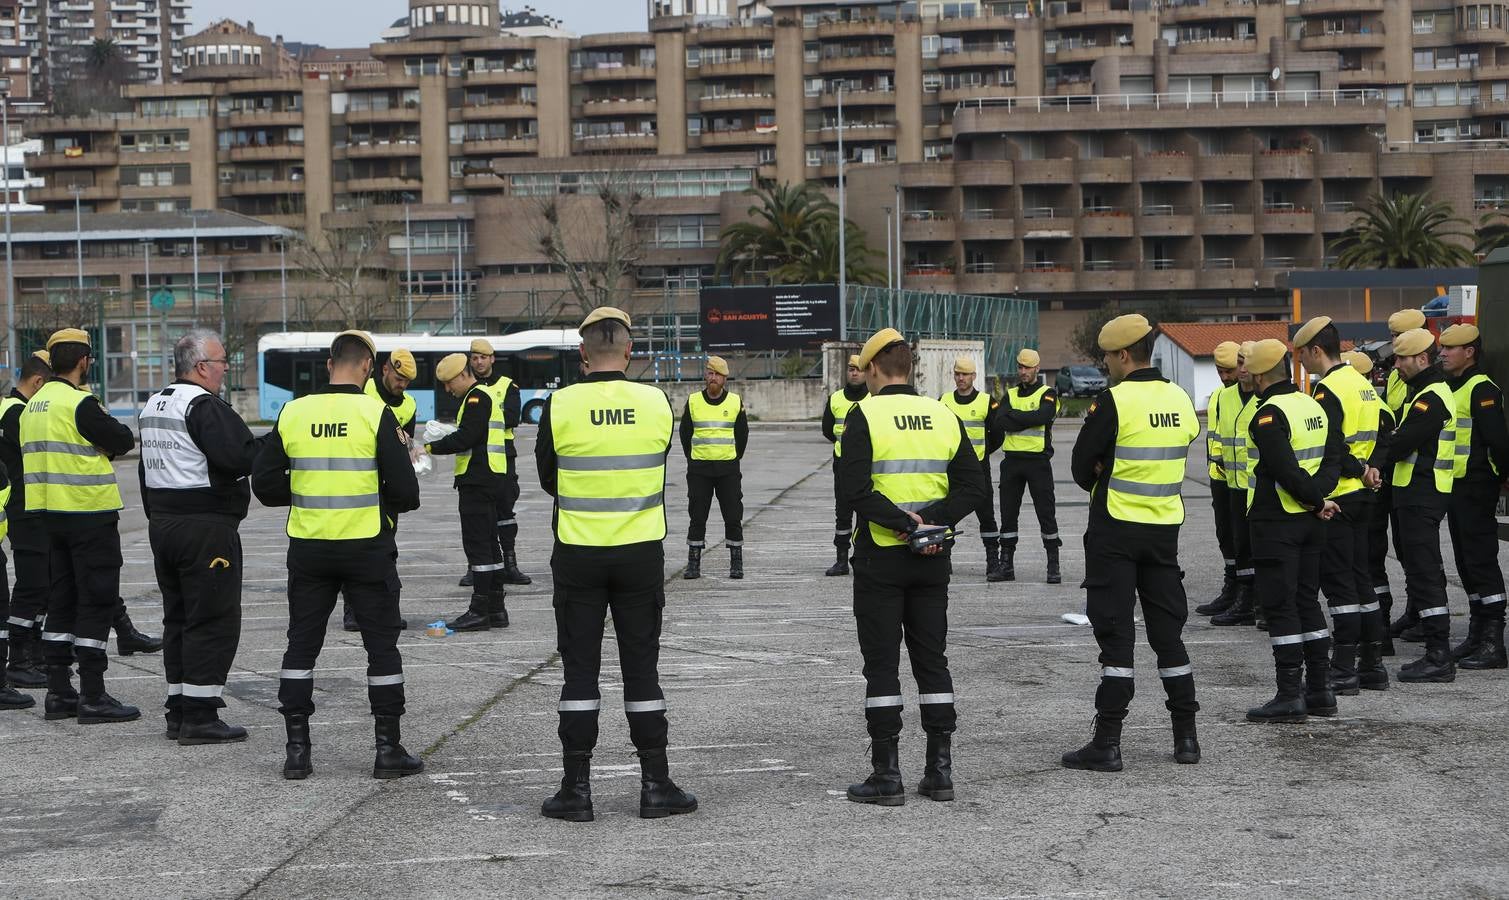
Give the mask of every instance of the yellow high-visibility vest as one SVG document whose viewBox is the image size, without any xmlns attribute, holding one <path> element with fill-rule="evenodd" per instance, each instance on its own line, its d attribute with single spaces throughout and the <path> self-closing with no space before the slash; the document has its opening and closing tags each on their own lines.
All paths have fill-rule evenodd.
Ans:
<svg viewBox="0 0 1509 900">
<path fill-rule="evenodd" d="M 691 443 L 691 460 L 723 461 L 734 460 L 737 455 L 735 432 L 735 423 L 741 408 L 741 400 L 738 394 L 729 391 L 722 403 L 715 405 L 707 401 L 702 391 L 697 391 L 688 398 L 688 413 L 691 417 L 693 428 Z"/>
<path fill-rule="evenodd" d="M 1250 425 L 1260 403 L 1255 392 L 1240 407 L 1233 422 L 1234 433 L 1229 445 L 1230 453 L 1225 462 L 1229 489 L 1250 491 L 1252 487 L 1252 471 L 1255 467 L 1259 458 L 1259 453 L 1250 441 Z"/>
<path fill-rule="evenodd" d="M 1207 445 L 1208 453 L 1212 452 L 1211 441 L 1215 446 L 1215 456 L 1210 471 L 1212 482 L 1219 481 L 1235 488 L 1234 479 L 1229 467 L 1235 460 L 1236 423 L 1243 407 L 1239 384 L 1235 382 L 1215 392 L 1212 396 L 1208 413 L 1208 432 L 1212 433 Z"/>
<path fill-rule="evenodd" d="M 859 404 L 869 428 L 872 448 L 871 480 L 874 489 L 904 511 L 918 512 L 946 498 L 949 492 L 948 465 L 959 449 L 960 437 L 959 420 L 944 404 L 931 398 L 899 393 L 867 396 Z M 889 528 L 869 523 L 869 533 L 878 547 L 898 546 L 905 543 Z"/>
<path fill-rule="evenodd" d="M 975 396 L 967 403 L 959 404 L 954 392 L 947 392 L 938 399 L 954 413 L 963 423 L 977 458 L 983 460 L 986 455 L 986 424 L 991 408 L 991 397 L 982 391 L 976 391 Z"/>
<path fill-rule="evenodd" d="M 501 475 L 509 474 L 506 441 L 511 433 L 506 429 L 502 402 L 498 395 L 488 386 L 478 382 L 468 393 L 468 397 L 474 392 L 491 400 L 491 409 L 485 446 L 488 466 L 493 473 Z M 454 474 L 462 477 L 469 469 L 475 447 L 457 454 L 454 465 Z M 463 397 L 463 411 L 467 401 Z"/>
<path fill-rule="evenodd" d="M 1005 452 L 1022 453 L 1043 453 L 1046 449 L 1047 429 L 1048 425 L 1029 428 L 1015 432 L 1007 432 L 1004 437 L 1001 449 Z M 1004 398 L 1008 403 L 1011 409 L 1022 412 L 1032 412 L 1038 410 L 1041 405 L 1043 396 L 1051 389 L 1047 386 L 1043 385 L 1023 397 L 1016 389 L 1009 390 Z"/>
<path fill-rule="evenodd" d="M 290 538 L 333 541 L 366 539 L 379 535 L 382 515 L 377 454 L 378 429 L 386 406 L 380 399 L 345 393 L 319 393 L 296 399 L 283 406 L 276 426 L 289 462 L 292 502 L 286 528 Z"/>
<path fill-rule="evenodd" d="M 76 424 L 77 410 L 83 402 L 99 402 L 93 395 L 62 381 L 48 381 L 28 402 L 20 418 L 20 441 L 23 460 L 27 512 L 84 513 L 118 511 L 123 505 L 112 464 L 108 456 L 81 435 Z"/>
<path fill-rule="evenodd" d="M 834 419 L 834 425 L 833 429 L 835 440 L 833 446 L 833 452 L 835 457 L 841 456 L 842 437 L 845 427 L 845 421 L 848 414 L 860 401 L 851 400 L 845 395 L 844 390 L 840 389 L 832 394 L 829 399 L 829 406 Z"/>
<path fill-rule="evenodd" d="M 1386 404 L 1393 411 L 1396 421 L 1400 419 L 1402 410 L 1408 396 L 1408 388 L 1407 384 L 1396 368 L 1389 372 L 1386 385 Z"/>
<path fill-rule="evenodd" d="M 489 385 L 479 383 L 493 398 L 498 420 L 505 423 L 502 433 L 505 441 L 512 442 L 515 437 L 513 429 L 506 426 L 506 419 L 505 408 L 508 391 L 514 384 L 511 379 L 506 376 L 499 375 L 494 383 Z"/>
<path fill-rule="evenodd" d="M 1437 437 L 1437 446 L 1432 475 L 1435 489 L 1444 495 L 1451 492 L 1456 449 L 1456 440 L 1453 416 L 1440 430 Z M 1434 382 L 1417 393 L 1413 401 L 1406 404 L 1398 427 L 1402 429 L 1405 422 L 1416 409 L 1416 404 L 1426 394 L 1433 394 L 1439 397 L 1448 411 L 1455 411 L 1455 402 L 1450 391 L 1443 382 Z M 1395 463 L 1391 480 L 1392 487 L 1401 488 L 1410 484 L 1419 452 L 1415 452 L 1403 460 Z"/>
<path fill-rule="evenodd" d="M 580 382 L 557 391 L 550 398 L 550 429 L 557 460 L 556 537 L 564 544 L 593 547 L 609 547 L 663 540 L 667 531 L 664 508 L 665 458 L 671 440 L 673 417 L 666 395 L 659 389 L 622 380 Z"/>
<path fill-rule="evenodd" d="M 398 405 L 388 405 L 393 412 L 400 428 L 406 429 L 415 419 L 417 412 L 417 403 L 411 395 L 404 393 Z M 379 400 L 386 404 L 378 390 L 376 376 L 369 379 L 364 388 L 366 395 Z"/>
<path fill-rule="evenodd" d="M 1492 384 L 1491 379 L 1482 373 L 1473 376 L 1459 388 L 1452 391 L 1454 402 L 1453 406 L 1455 418 L 1455 444 L 1453 458 L 1453 478 L 1463 478 L 1466 474 L 1467 466 L 1471 453 L 1473 426 L 1472 394 L 1477 385 L 1486 382 Z M 1486 456 L 1491 469 L 1496 476 L 1500 474 L 1490 454 Z M 1496 409 L 1495 414 L 1502 415 L 1502 411 Z"/>
<path fill-rule="evenodd" d="M 1339 425 L 1349 453 L 1365 465 L 1376 447 L 1383 404 L 1371 382 L 1349 365 L 1340 365 L 1320 379 L 1314 390 L 1326 389 L 1342 406 L 1342 421 Z M 1342 476 L 1327 499 L 1332 499 L 1359 491 L 1365 487 L 1360 478 Z"/>
<path fill-rule="evenodd" d="M 1313 477 L 1318 471 L 1324 456 L 1328 426 L 1324 409 L 1312 397 L 1296 392 L 1272 396 L 1258 405 L 1254 421 L 1258 426 L 1267 425 L 1266 418 L 1273 415 L 1283 415 L 1289 426 L 1289 441 L 1299 467 Z M 1275 480 L 1275 488 L 1284 510 L 1290 513 L 1302 513 L 1308 510 Z M 1248 490 L 1246 508 L 1251 509 L 1256 490 Z"/>
<path fill-rule="evenodd" d="M 1165 381 L 1123 381 L 1110 388 L 1117 412 L 1118 430 L 1106 497 L 1107 512 L 1115 519 L 1138 524 L 1178 525 L 1183 523 L 1182 483 L 1189 446 L 1200 434 L 1199 418 L 1188 395 L 1178 386 Z"/>
</svg>

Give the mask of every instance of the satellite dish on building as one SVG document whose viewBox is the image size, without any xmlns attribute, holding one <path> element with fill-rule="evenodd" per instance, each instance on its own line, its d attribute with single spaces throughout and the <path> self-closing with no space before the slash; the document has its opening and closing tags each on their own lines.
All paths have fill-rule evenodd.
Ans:
<svg viewBox="0 0 1509 900">
<path fill-rule="evenodd" d="M 1274 67 L 1271 71 L 1270 76 L 1270 80 L 1275 81 L 1281 80 L 1282 72 L 1279 67 Z"/>
</svg>

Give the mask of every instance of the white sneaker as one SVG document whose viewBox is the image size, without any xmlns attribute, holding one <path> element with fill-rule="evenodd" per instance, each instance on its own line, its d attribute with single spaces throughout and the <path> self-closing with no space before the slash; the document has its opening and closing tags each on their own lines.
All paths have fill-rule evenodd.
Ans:
<svg viewBox="0 0 1509 900">
<path fill-rule="evenodd" d="M 1089 618 L 1085 615 L 1077 613 L 1066 613 L 1061 615 L 1061 619 L 1065 622 L 1072 625 L 1085 626 L 1090 624 Z"/>
</svg>

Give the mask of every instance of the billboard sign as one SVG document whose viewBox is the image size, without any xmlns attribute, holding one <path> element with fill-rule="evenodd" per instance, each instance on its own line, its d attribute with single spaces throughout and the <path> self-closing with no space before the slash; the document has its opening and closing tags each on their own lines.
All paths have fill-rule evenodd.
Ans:
<svg viewBox="0 0 1509 900">
<path fill-rule="evenodd" d="M 757 351 L 813 348 L 839 339 L 840 315 L 837 285 L 792 285 L 786 286 L 733 287 L 704 287 L 700 293 L 700 326 L 702 347 L 710 351 Z"/>
</svg>

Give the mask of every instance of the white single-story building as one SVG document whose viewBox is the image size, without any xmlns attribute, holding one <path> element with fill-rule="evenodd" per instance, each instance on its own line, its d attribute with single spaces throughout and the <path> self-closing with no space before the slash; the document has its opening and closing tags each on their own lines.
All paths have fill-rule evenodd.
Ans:
<svg viewBox="0 0 1509 900">
<path fill-rule="evenodd" d="M 1221 386 L 1213 358 L 1214 348 L 1223 341 L 1247 342 L 1272 338 L 1288 342 L 1289 326 L 1286 322 L 1223 323 L 1174 323 L 1161 325 L 1153 350 L 1153 364 L 1168 379 L 1189 393 L 1197 410 L 1203 413 L 1207 408 L 1210 395 Z"/>
</svg>

